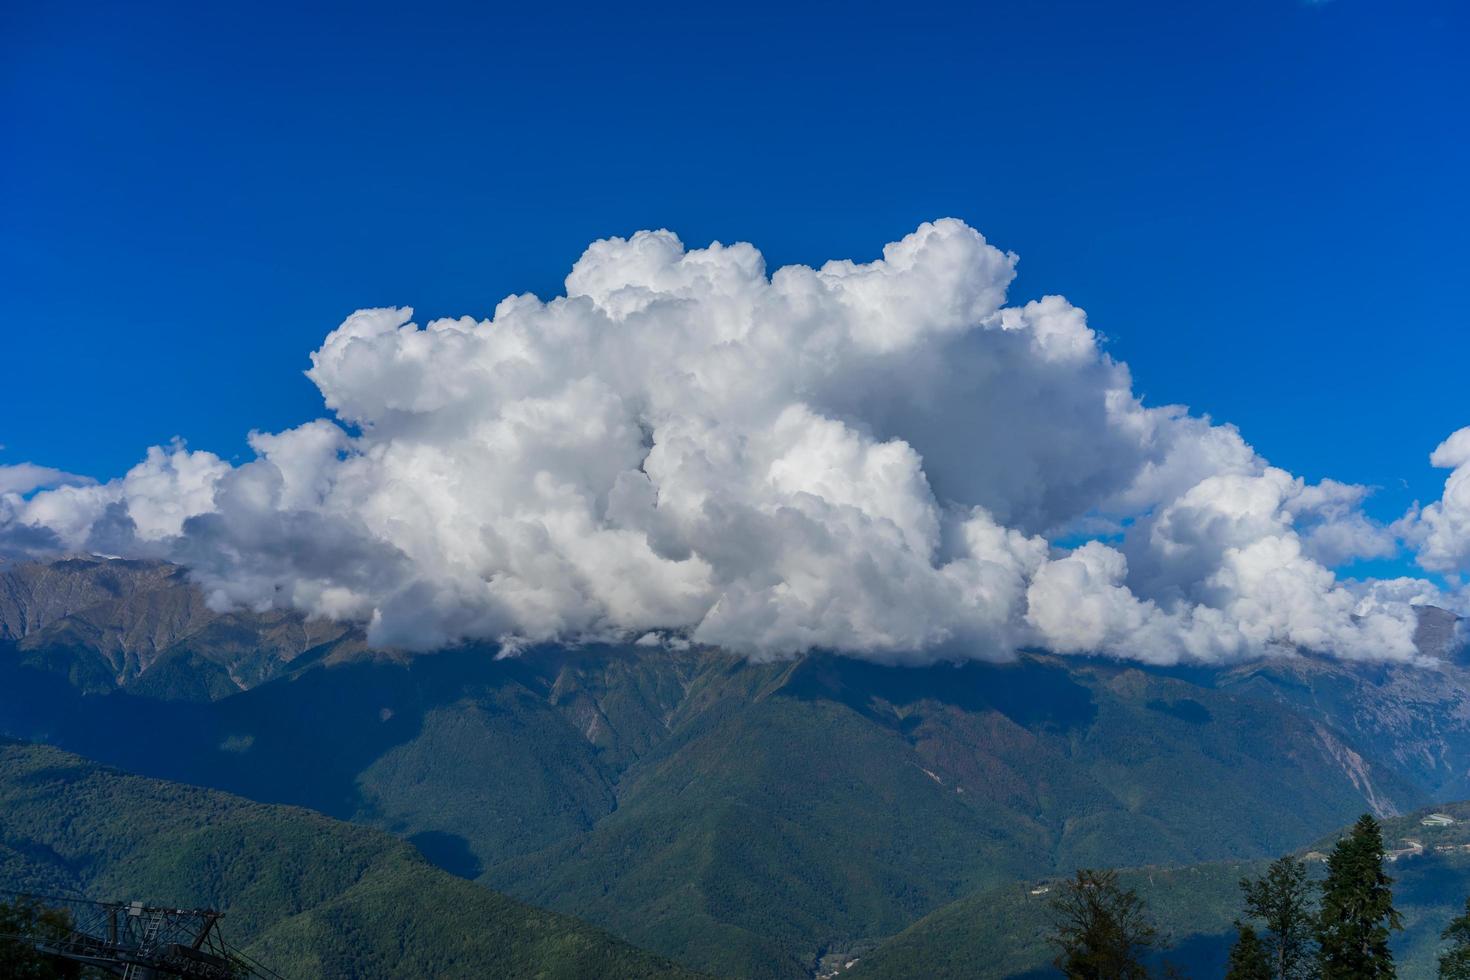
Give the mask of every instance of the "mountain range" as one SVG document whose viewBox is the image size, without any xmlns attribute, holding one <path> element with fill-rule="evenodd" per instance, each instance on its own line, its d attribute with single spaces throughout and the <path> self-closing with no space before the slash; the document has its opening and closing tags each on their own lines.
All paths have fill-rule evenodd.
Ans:
<svg viewBox="0 0 1470 980">
<path fill-rule="evenodd" d="M 877 953 L 961 903 L 1089 866 L 1149 866 L 1252 861 L 1303 847 L 1366 810 L 1388 817 L 1470 794 L 1470 689 L 1460 623 L 1444 610 L 1421 609 L 1421 665 L 1358 663 L 1299 654 L 1234 666 L 1157 668 L 1103 658 L 1024 655 L 1014 662 L 888 667 L 828 654 L 763 664 L 707 647 L 549 646 L 513 650 L 471 645 L 423 655 L 369 649 L 358 629 L 281 612 L 213 611 L 182 570 L 162 563 L 79 558 L 0 569 L 0 731 L 53 745 L 125 771 L 307 809 L 405 838 L 438 867 L 529 903 L 583 919 L 690 968 L 728 976 L 801 977 Z"/>
</svg>

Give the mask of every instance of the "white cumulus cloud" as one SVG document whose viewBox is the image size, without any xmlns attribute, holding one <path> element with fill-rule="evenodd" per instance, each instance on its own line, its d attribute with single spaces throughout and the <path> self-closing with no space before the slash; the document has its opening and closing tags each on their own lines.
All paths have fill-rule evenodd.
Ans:
<svg viewBox="0 0 1470 980">
<path fill-rule="evenodd" d="M 708 642 L 765 658 L 825 647 L 899 663 L 951 657 L 1003 658 L 1024 647 L 1172 662 L 1228 660 L 1295 648 L 1363 658 L 1413 658 L 1414 603 L 1441 598 L 1431 584 L 1341 582 L 1331 569 L 1351 559 L 1395 554 L 1396 534 L 1362 514 L 1363 487 L 1304 481 L 1263 461 L 1234 428 L 1137 398 L 1126 366 L 1107 355 L 1084 312 L 1057 295 L 1007 306 L 1017 260 L 958 220 L 927 223 L 871 261 L 766 269 L 762 254 L 747 243 L 690 250 L 666 230 L 594 242 L 568 274 L 564 297 L 509 296 L 488 320 L 442 319 L 419 325 L 408 308 L 359 310 L 326 337 L 307 371 L 335 417 L 249 438 L 256 458 L 237 466 L 180 445 L 155 448 L 122 479 L 0 495 L 0 529 L 67 549 L 163 556 L 186 564 L 217 606 L 289 607 L 366 623 L 373 642 L 425 649 L 466 639 L 620 639 L 650 643 Z M 1470 539 L 1470 429 L 1436 452 L 1457 488 L 1413 523 L 1427 568 L 1463 562 Z M 1068 551 L 1053 543 L 1103 533 Z"/>
<path fill-rule="evenodd" d="M 1433 451 L 1430 458 L 1431 465 L 1450 470 L 1441 499 L 1425 507 L 1406 521 L 1408 533 L 1419 544 L 1418 559 L 1423 567 L 1432 571 L 1454 573 L 1470 568 L 1470 427 L 1464 427 L 1452 434 Z"/>
<path fill-rule="evenodd" d="M 0 465 L 0 497 L 7 495 L 26 495 L 38 489 L 76 484 L 86 484 L 94 482 L 89 478 L 52 468 L 29 463 Z"/>
</svg>

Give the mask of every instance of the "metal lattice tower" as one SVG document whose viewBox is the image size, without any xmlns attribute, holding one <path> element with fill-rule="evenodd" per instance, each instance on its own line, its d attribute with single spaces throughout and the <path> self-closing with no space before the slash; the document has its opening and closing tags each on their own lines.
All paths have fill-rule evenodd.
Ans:
<svg viewBox="0 0 1470 980">
<path fill-rule="evenodd" d="M 32 907 L 63 913 L 64 928 L 37 931 L 27 935 L 0 937 L 28 945 L 41 954 L 99 969 L 126 980 L 161 980 L 168 977 L 189 980 L 246 980 L 250 978 L 281 980 L 280 976 L 226 943 L 218 930 L 222 913 L 209 909 L 183 909 L 147 906 L 141 902 L 110 903 L 55 896 L 12 893 Z"/>
</svg>

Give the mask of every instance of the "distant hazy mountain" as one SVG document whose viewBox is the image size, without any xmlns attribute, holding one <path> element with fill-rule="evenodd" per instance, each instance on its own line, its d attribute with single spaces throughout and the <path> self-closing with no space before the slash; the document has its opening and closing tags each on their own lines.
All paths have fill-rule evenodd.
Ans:
<svg viewBox="0 0 1470 980">
<path fill-rule="evenodd" d="M 691 974 L 569 917 L 534 909 L 431 867 L 410 847 L 378 831 L 339 822 L 296 808 L 259 805 L 225 794 L 123 774 L 51 748 L 0 742 L 0 888 L 221 909 L 226 937 L 274 969 L 292 978 L 350 977 L 379 978 L 585 977 L 681 978 Z"/>
<path fill-rule="evenodd" d="M 959 980 L 987 978 L 1061 976 L 1048 966 L 1056 951 L 1045 941 L 1053 921 L 1049 903 L 1056 893 L 1057 880 L 1033 880 L 976 893 L 932 913 L 866 955 L 848 975 L 854 980 Z M 1391 937 L 1400 977 L 1421 978 L 1434 977 L 1440 934 L 1450 919 L 1461 912 L 1470 889 L 1470 802 L 1438 806 L 1384 822 L 1385 845 L 1397 855 L 1385 866 L 1392 877 L 1396 908 L 1402 914 L 1404 929 Z M 1175 867 L 1150 867 L 1125 870 L 1120 876 L 1123 885 L 1137 890 L 1173 946 L 1165 955 L 1195 978 L 1221 977 L 1234 935 L 1231 922 L 1242 915 L 1240 878 L 1260 874 L 1269 862 L 1264 859 L 1251 862 L 1221 862 Z M 1340 834 L 1335 832 L 1309 845 L 1319 859 L 1307 861 L 1313 878 L 1325 873 L 1321 858 Z M 1431 812 L 1443 812 L 1457 821 L 1449 826 L 1426 825 L 1421 821 Z"/>
<path fill-rule="evenodd" d="M 868 947 L 954 899 L 993 886 L 1066 872 L 1079 865 L 1133 865 L 1255 858 L 1291 850 L 1368 809 L 1390 815 L 1441 799 L 1470 797 L 1470 676 L 1445 642 L 1433 667 L 1355 665 L 1322 658 L 1292 658 L 1226 669 L 1151 669 L 1100 659 L 1028 656 L 1013 664 L 887 668 L 831 655 L 763 666 L 711 649 L 537 648 L 500 660 L 490 648 L 466 648 L 409 658 L 368 653 L 352 632 L 275 615 L 190 613 L 190 587 L 165 566 L 95 563 L 19 572 L 31 590 L 24 608 L 58 611 L 6 622 L 46 621 L 0 650 L 0 731 L 45 740 L 136 772 L 230 790 L 258 800 L 299 804 L 406 836 L 439 865 L 533 902 L 580 916 L 696 968 L 749 977 L 806 976 L 821 956 Z M 109 601 L 75 584 L 113 574 L 132 576 Z M 1455 637 L 1455 623 L 1438 618 L 1431 635 Z M 56 623 L 116 624 L 61 632 Z M 81 598 L 46 600 L 48 588 Z"/>
</svg>

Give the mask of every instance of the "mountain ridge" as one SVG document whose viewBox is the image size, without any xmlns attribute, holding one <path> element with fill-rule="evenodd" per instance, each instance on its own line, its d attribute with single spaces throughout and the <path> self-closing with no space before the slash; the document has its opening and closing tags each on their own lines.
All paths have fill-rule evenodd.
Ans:
<svg viewBox="0 0 1470 980">
<path fill-rule="evenodd" d="M 215 646 L 201 627 L 136 677 L 92 687 L 66 665 L 99 653 L 94 647 L 0 640 L 0 729 L 151 776 L 207 786 L 368 824 L 411 841 L 441 867 L 530 901 L 575 914 L 694 968 L 737 975 L 806 977 L 825 954 L 873 943 L 974 890 L 1097 864 L 1135 865 L 1254 859 L 1300 846 L 1366 808 L 1387 815 L 1470 792 L 1456 760 L 1470 754 L 1470 674 L 1452 660 L 1426 667 L 1362 664 L 1305 656 L 1229 666 L 1160 668 L 1101 658 L 1025 654 L 1009 665 L 971 661 L 896 668 L 829 654 L 761 664 L 715 649 L 537 645 L 515 652 L 469 645 L 412 657 L 371 651 L 350 635 L 285 660 L 263 650 L 275 673 L 245 688 L 205 683 L 249 638 Z"/>
<path fill-rule="evenodd" d="M 143 687 L 157 695 L 205 700 L 241 691 L 283 673 L 304 657 L 340 649 L 362 649 L 362 631 L 348 624 L 312 619 L 288 611 L 214 611 L 182 567 L 158 560 L 108 559 L 95 556 L 73 556 L 55 561 L 0 564 L 0 640 L 13 642 L 25 661 L 62 674 L 82 688 L 95 691 Z M 170 667 L 184 667 L 163 679 Z"/>
</svg>

